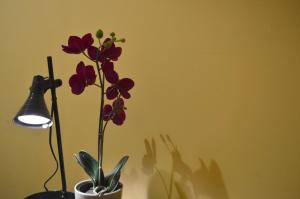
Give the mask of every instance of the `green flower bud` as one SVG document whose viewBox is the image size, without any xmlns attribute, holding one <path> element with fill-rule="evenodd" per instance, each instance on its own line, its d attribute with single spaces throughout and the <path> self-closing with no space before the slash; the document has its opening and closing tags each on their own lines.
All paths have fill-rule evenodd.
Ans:
<svg viewBox="0 0 300 199">
<path fill-rule="evenodd" d="M 99 39 L 101 39 L 103 36 L 103 32 L 100 28 L 96 33 L 96 37 Z"/>
<path fill-rule="evenodd" d="M 113 42 L 112 41 L 108 41 L 104 43 L 103 42 L 103 47 L 106 48 L 110 48 L 111 47 Z"/>
<path fill-rule="evenodd" d="M 119 40 L 120 42 L 125 43 L 126 39 L 125 41 L 125 38 L 123 38 Z"/>
<path fill-rule="evenodd" d="M 113 32 L 111 32 L 110 35 L 111 37 L 115 37 L 115 33 Z"/>
</svg>

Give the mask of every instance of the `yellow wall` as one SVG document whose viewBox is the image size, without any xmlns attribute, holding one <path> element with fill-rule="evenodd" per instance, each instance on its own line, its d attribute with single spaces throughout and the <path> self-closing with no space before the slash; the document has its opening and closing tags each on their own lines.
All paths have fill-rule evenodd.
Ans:
<svg viewBox="0 0 300 199">
<path fill-rule="evenodd" d="M 68 35 L 81 35 L 101 28 L 108 33 L 113 31 L 127 39 L 122 56 L 117 65 L 121 75 L 134 78 L 136 85 L 127 104 L 127 120 L 123 127 L 109 126 L 105 141 L 105 171 L 111 168 L 123 154 L 127 154 L 131 157 L 123 176 L 125 187 L 123 199 L 167 199 L 160 177 L 157 172 L 151 173 L 150 164 L 154 157 L 145 156 L 145 139 L 156 144 L 157 155 L 156 166 L 169 188 L 169 179 L 173 175 L 173 198 L 230 199 L 300 199 L 300 67 L 300 3 L 296 0 L 269 1 L 255 0 L 209 0 L 125 0 L 114 1 L 92 0 L 86 1 L 72 0 L 25 0 L 0 0 L 0 56 L 1 84 L 0 113 L 1 199 L 16 199 L 43 190 L 42 183 L 54 169 L 54 163 L 48 148 L 48 131 L 24 129 L 14 126 L 11 121 L 28 94 L 28 90 L 34 74 L 47 75 L 46 56 L 53 55 L 55 75 L 63 80 L 64 84 L 57 92 L 61 122 L 68 187 L 71 191 L 75 183 L 87 177 L 72 157 L 72 153 L 85 149 L 96 155 L 96 139 L 99 98 L 96 88 L 88 88 L 81 97 L 72 95 L 67 83 L 77 63 L 83 57 L 62 53 L 60 45 L 66 43 Z M 159 134 L 168 135 L 177 149 L 168 144 L 170 153 Z M 59 189 L 59 175 L 48 185 L 52 189 Z M 143 160 L 149 163 L 143 166 Z"/>
</svg>

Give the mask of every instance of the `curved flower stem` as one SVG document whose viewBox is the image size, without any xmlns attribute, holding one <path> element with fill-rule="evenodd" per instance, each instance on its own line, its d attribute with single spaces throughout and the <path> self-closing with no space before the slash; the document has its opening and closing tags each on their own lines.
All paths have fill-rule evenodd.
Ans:
<svg viewBox="0 0 300 199">
<path fill-rule="evenodd" d="M 104 83 L 105 81 L 103 71 L 101 76 L 101 69 L 98 62 L 98 54 L 97 52 L 96 59 L 95 63 L 96 62 L 99 79 L 101 87 L 100 98 L 101 99 L 100 108 L 99 122 L 98 131 L 98 167 L 99 169 L 102 168 L 103 154 L 104 133 L 103 122 L 103 115 L 104 97 Z M 97 185 L 102 185 L 102 180 L 104 179 L 99 179 L 98 183 L 100 183 Z M 103 78 L 102 76 L 103 74 Z M 100 175 L 99 176 L 100 178 Z"/>
<path fill-rule="evenodd" d="M 103 87 L 104 87 L 104 74 L 103 77 L 103 81 L 102 78 L 101 73 L 101 69 L 99 65 L 98 61 L 96 61 L 97 69 L 100 82 L 100 86 Z M 105 90 L 101 91 L 101 92 L 105 92 L 103 91 Z"/>
<path fill-rule="evenodd" d="M 90 60 L 92 60 L 93 61 L 83 50 L 82 54 Z"/>
<path fill-rule="evenodd" d="M 101 88 L 101 85 L 94 83 L 94 85 L 100 88 Z"/>
<path fill-rule="evenodd" d="M 100 116 L 98 136 L 98 160 L 99 164 L 98 166 L 102 168 L 103 154 L 103 149 L 104 135 L 104 131 L 105 129 L 103 127 L 103 114 L 104 98 L 104 77 L 102 81 L 101 93 L 101 97 L 100 112 Z"/>
<path fill-rule="evenodd" d="M 106 127 L 109 121 L 110 120 L 106 121 L 106 122 L 103 128 L 103 132 L 105 132 Z"/>
</svg>

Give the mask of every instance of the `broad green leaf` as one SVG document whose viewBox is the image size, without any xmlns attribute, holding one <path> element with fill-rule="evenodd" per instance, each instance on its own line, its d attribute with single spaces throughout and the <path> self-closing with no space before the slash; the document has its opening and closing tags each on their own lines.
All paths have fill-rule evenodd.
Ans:
<svg viewBox="0 0 300 199">
<path fill-rule="evenodd" d="M 119 184 L 120 174 L 120 172 L 117 172 L 111 180 L 107 190 L 107 192 L 111 192 L 116 190 Z"/>
<path fill-rule="evenodd" d="M 116 166 L 109 175 L 106 176 L 105 179 L 107 186 L 107 192 L 111 192 L 115 190 L 117 187 L 118 186 L 121 173 L 121 171 L 127 161 L 129 157 L 130 156 L 124 156 L 118 163 Z"/>
<path fill-rule="evenodd" d="M 97 186 L 98 184 L 99 172 L 98 165 L 98 161 L 94 159 L 91 155 L 84 151 L 80 151 L 79 153 L 74 155 L 77 161 L 88 175 L 90 176 L 94 186 Z"/>
</svg>

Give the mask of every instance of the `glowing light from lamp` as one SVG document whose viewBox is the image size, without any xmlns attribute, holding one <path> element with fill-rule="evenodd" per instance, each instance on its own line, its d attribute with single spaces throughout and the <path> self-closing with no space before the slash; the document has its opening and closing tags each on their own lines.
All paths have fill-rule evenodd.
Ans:
<svg viewBox="0 0 300 199">
<path fill-rule="evenodd" d="M 41 124 L 41 125 L 49 122 L 51 120 L 49 119 L 41 116 L 35 115 L 21 115 L 23 116 L 18 116 L 18 120 L 19 120 L 24 123 L 28 124 L 32 124 L 37 125 Z"/>
</svg>

